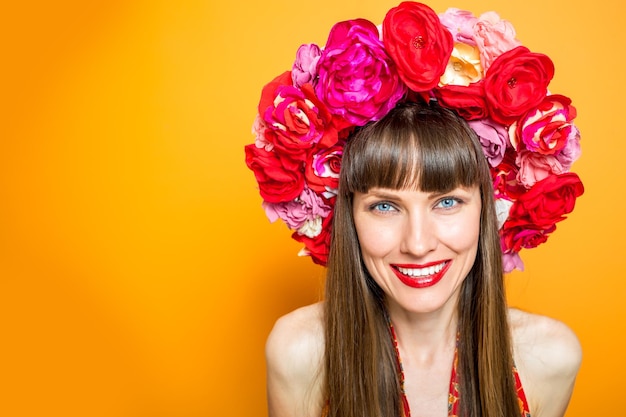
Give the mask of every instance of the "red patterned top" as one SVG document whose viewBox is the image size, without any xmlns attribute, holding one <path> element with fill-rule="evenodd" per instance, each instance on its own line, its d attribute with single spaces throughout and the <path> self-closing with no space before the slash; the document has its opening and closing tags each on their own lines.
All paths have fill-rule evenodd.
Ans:
<svg viewBox="0 0 626 417">
<path fill-rule="evenodd" d="M 458 358 L 456 348 L 453 362 L 448 399 L 448 417 L 458 417 L 459 397 L 457 371 Z M 399 355 L 398 344 L 394 328 L 390 322 L 390 327 L 392 335 L 400 372 L 403 405 L 404 411 L 404 417 L 410 417 L 411 415 L 408 401 L 404 393 L 404 375 L 401 360 Z M 517 394 L 521 417 L 531 417 L 525 394 L 516 368 L 514 366 L 513 370 L 516 386 Z"/>
<path fill-rule="evenodd" d="M 448 400 L 448 417 L 458 417 L 459 397 L 457 374 L 457 369 L 458 359 L 456 349 L 455 352 L 451 376 Z M 516 368 L 514 366 L 513 371 L 515 381 L 520 412 L 520 417 L 531 417 L 526 397 Z M 401 381 L 403 406 L 404 412 L 404 417 L 411 417 L 408 401 L 404 393 L 404 375 L 398 349 L 398 344 L 394 328 L 390 322 L 390 327 L 396 352 L 397 363 L 399 368 Z M 322 411 L 322 417 L 326 417 L 328 412 L 328 403 Z"/>
</svg>

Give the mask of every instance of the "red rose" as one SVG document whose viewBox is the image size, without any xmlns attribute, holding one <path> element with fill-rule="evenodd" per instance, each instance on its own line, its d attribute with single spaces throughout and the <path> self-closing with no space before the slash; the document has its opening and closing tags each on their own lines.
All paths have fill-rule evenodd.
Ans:
<svg viewBox="0 0 626 417">
<path fill-rule="evenodd" d="M 517 150 L 521 141 L 527 149 L 545 155 L 555 155 L 565 147 L 570 137 L 578 132 L 572 123 L 576 115 L 576 109 L 571 104 L 571 100 L 567 97 L 557 94 L 546 96 L 539 105 L 528 112 L 512 126 L 513 135 L 511 135 L 511 141 Z"/>
<path fill-rule="evenodd" d="M 340 166 L 345 143 L 341 141 L 334 146 L 320 150 L 312 155 L 306 164 L 305 171 L 306 182 L 311 189 L 328 199 L 335 195 L 338 187 Z"/>
<path fill-rule="evenodd" d="M 516 226 L 532 223 L 536 228 L 547 229 L 551 227 L 556 223 L 565 219 L 565 215 L 573 211 L 576 198 L 583 194 L 584 190 L 583 184 L 575 173 L 566 173 L 558 175 L 552 174 L 534 184 L 534 186 L 524 194 L 520 196 L 511 208 L 509 215 L 509 226 Z"/>
<path fill-rule="evenodd" d="M 438 85 L 440 77 L 444 73 L 453 49 L 453 39 L 451 34 L 441 23 L 437 14 L 429 7 L 423 4 L 411 1 L 406 1 L 401 3 L 396 7 L 389 10 L 383 21 L 383 41 L 386 50 L 398 67 L 399 76 L 410 89 L 420 92 L 430 90 Z"/>
<path fill-rule="evenodd" d="M 517 253 L 523 248 L 530 249 L 535 247 L 542 243 L 546 242 L 549 234 L 553 232 L 557 227 L 553 224 L 549 229 L 536 229 L 530 224 L 516 226 L 512 226 L 506 221 L 501 232 L 501 245 L 504 253 Z"/>
<path fill-rule="evenodd" d="M 443 87 L 435 89 L 434 93 L 442 106 L 453 109 L 465 120 L 478 120 L 488 118 L 488 111 L 486 102 L 484 96 L 484 90 L 482 82 L 473 83 L 468 86 L 454 85 L 447 85 Z"/>
<path fill-rule="evenodd" d="M 303 85 L 300 90 L 292 85 L 291 73 L 287 71 L 274 79 L 263 88 L 261 98 L 258 106 L 259 114 L 266 124 L 265 139 L 282 151 L 303 156 L 320 141 L 329 141 L 333 143 L 337 140 L 337 131 L 333 123 L 333 117 L 326 107 L 316 96 L 312 86 L 308 84 Z"/>
<path fill-rule="evenodd" d="M 292 233 L 293 239 L 304 244 L 305 246 L 304 253 L 312 258 L 313 262 L 322 266 L 326 266 L 328 259 L 330 246 L 333 212 L 331 211 L 330 215 L 323 219 L 322 224 L 321 233 L 315 237 L 311 238 L 297 232 Z"/>
<path fill-rule="evenodd" d="M 488 69 L 484 80 L 486 97 L 491 109 L 492 118 L 502 124 L 509 125 L 526 112 L 539 104 L 547 94 L 547 87 L 554 74 L 554 66 L 549 57 L 543 54 L 534 53 L 524 46 L 519 46 L 500 55 Z"/>
<path fill-rule="evenodd" d="M 259 190 L 262 197 L 265 201 L 272 203 L 278 203 L 292 200 L 299 196 L 304 187 L 303 163 L 298 160 L 294 160 L 271 151 L 267 151 L 263 148 L 258 148 L 255 144 L 245 145 L 246 164 L 254 173 L 259 186 Z"/>
<path fill-rule="evenodd" d="M 515 151 L 509 148 L 505 152 L 504 158 L 498 166 L 490 169 L 494 185 L 494 194 L 496 198 L 502 198 L 513 201 L 517 200 L 520 196 L 526 192 L 526 188 L 521 185 L 517 179 L 519 169 L 516 164 L 515 155 Z"/>
</svg>

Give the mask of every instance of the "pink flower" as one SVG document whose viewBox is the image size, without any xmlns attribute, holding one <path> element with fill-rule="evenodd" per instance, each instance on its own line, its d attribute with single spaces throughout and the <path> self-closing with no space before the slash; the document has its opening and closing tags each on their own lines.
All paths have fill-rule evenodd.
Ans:
<svg viewBox="0 0 626 417">
<path fill-rule="evenodd" d="M 261 117 L 257 114 L 254 121 L 252 128 L 252 132 L 255 137 L 255 144 L 258 148 L 262 148 L 267 151 L 271 151 L 274 147 L 272 143 L 268 142 L 265 137 L 265 132 L 267 129 Z"/>
<path fill-rule="evenodd" d="M 516 38 L 516 33 L 513 25 L 509 22 L 500 18 L 498 14 L 494 12 L 486 12 L 479 17 L 474 28 L 474 38 L 479 48 L 481 56 L 481 61 L 485 72 L 488 69 L 496 58 L 506 52 L 522 44 Z"/>
<path fill-rule="evenodd" d="M 494 167 L 498 166 L 502 161 L 504 157 L 506 149 L 509 144 L 508 134 L 506 128 L 498 123 L 490 119 L 482 119 L 484 120 L 470 121 L 468 122 L 469 126 L 475 131 L 478 136 L 483 149 L 483 151 L 490 165 Z"/>
<path fill-rule="evenodd" d="M 562 164 L 564 170 L 569 171 L 573 163 L 579 158 L 581 154 L 580 141 L 580 133 L 578 129 L 575 125 L 572 125 L 572 129 L 570 130 L 566 144 L 560 152 L 555 155 L 556 159 Z"/>
<path fill-rule="evenodd" d="M 547 155 L 555 154 L 561 150 L 567 143 L 570 137 L 575 129 L 572 122 L 576 115 L 576 110 L 571 104 L 571 100 L 565 96 L 559 95 L 551 95 L 544 98 L 544 100 L 535 108 L 526 113 L 520 120 L 511 126 L 511 142 L 516 149 L 519 149 L 519 141 L 523 142 L 526 148 L 531 151 Z"/>
<path fill-rule="evenodd" d="M 525 150 L 520 150 L 517 155 L 516 162 L 519 167 L 519 171 L 517 177 L 518 181 L 527 188 L 531 188 L 535 183 L 542 180 L 552 174 L 560 174 L 565 172 L 564 168 L 556 157 L 552 155 L 544 155 Z"/>
<path fill-rule="evenodd" d="M 509 253 L 503 253 L 503 268 L 505 273 L 511 272 L 515 269 L 522 271 L 524 270 L 524 265 L 522 260 L 517 252 L 511 252 Z"/>
<path fill-rule="evenodd" d="M 287 202 L 275 203 L 263 202 L 262 205 L 270 222 L 274 222 L 279 219 L 283 220 L 290 229 L 299 229 L 308 221 L 314 221 L 318 218 L 328 216 L 332 208 L 326 204 L 315 192 L 305 187 L 299 197 L 293 200 Z"/>
<path fill-rule="evenodd" d="M 328 107 L 333 114 L 340 115 L 354 125 L 363 125 L 372 120 L 378 120 L 388 113 L 405 94 L 406 88 L 399 78 L 395 64 L 387 54 L 379 37 L 378 30 L 374 24 L 364 19 L 358 19 L 337 23 L 332 29 L 317 68 L 319 78 L 315 88 L 317 95 Z"/>
<path fill-rule="evenodd" d="M 309 83 L 314 84 L 314 81 L 317 75 L 316 67 L 321 55 L 321 49 L 315 44 L 305 44 L 300 46 L 296 54 L 296 59 L 293 65 L 292 72 L 292 78 L 294 86 L 301 87 L 305 84 Z"/>
<path fill-rule="evenodd" d="M 439 15 L 440 20 L 443 26 L 445 26 L 451 33 L 455 42 L 459 42 L 473 46 L 477 44 L 474 38 L 474 27 L 478 20 L 471 12 L 458 9 L 459 8 L 448 8 L 445 12 Z"/>
</svg>

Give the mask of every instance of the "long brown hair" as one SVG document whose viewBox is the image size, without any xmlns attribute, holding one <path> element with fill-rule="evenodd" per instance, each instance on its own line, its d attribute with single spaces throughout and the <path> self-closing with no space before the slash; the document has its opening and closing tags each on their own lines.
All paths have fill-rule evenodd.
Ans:
<svg viewBox="0 0 626 417">
<path fill-rule="evenodd" d="M 352 214 L 352 200 L 354 192 L 366 192 L 373 187 L 397 189 L 418 189 L 429 192 L 447 192 L 459 186 L 480 186 L 482 205 L 478 252 L 473 266 L 462 286 L 458 306 L 459 325 L 458 366 L 461 417 L 507 417 L 520 415 L 512 370 L 513 364 L 499 242 L 490 174 L 487 163 L 475 134 L 460 117 L 436 104 L 400 104 L 381 120 L 365 126 L 353 135 L 344 151 L 335 214 L 325 293 L 325 333 L 324 384 L 329 417 L 402 417 L 401 391 L 395 353 L 387 319 L 384 293 L 371 277 L 363 264 Z"/>
</svg>

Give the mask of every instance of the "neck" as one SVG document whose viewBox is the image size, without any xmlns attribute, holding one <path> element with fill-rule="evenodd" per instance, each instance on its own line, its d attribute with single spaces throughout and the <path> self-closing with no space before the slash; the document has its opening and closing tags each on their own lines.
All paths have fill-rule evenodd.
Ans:
<svg viewBox="0 0 626 417">
<path fill-rule="evenodd" d="M 429 361 L 442 354 L 447 355 L 455 350 L 458 328 L 458 321 L 456 305 L 451 308 L 447 308 L 427 313 L 414 313 L 388 305 L 389 316 L 395 331 L 399 348 L 419 361 Z"/>
</svg>

